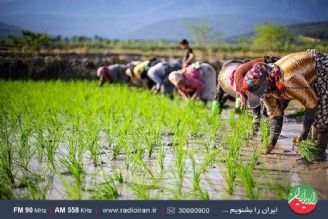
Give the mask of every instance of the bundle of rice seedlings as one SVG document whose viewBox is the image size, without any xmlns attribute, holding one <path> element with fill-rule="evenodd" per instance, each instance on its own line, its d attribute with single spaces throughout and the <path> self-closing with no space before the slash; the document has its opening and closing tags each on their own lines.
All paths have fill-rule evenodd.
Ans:
<svg viewBox="0 0 328 219">
<path fill-rule="evenodd" d="M 298 152 L 305 158 L 309 161 L 312 162 L 320 158 L 320 148 L 315 144 L 312 141 L 308 140 L 302 140 L 298 145 Z"/>
</svg>

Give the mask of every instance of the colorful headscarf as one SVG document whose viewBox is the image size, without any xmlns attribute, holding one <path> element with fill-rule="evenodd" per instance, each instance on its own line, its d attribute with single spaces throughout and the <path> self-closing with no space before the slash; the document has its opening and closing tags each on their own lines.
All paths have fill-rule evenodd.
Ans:
<svg viewBox="0 0 328 219">
<path fill-rule="evenodd" d="M 243 83 L 243 90 L 247 95 L 248 101 L 248 105 L 253 108 L 257 107 L 261 103 L 259 103 L 267 93 L 275 93 L 281 96 L 285 91 L 285 87 L 281 80 L 283 76 L 280 67 L 272 63 L 268 64 L 262 63 L 256 63 L 250 71 L 245 75 Z"/>
<path fill-rule="evenodd" d="M 268 64 L 267 63 L 268 68 L 269 80 L 269 90 L 267 90 L 271 93 L 275 93 L 279 95 L 280 96 L 284 93 L 286 89 L 284 84 L 282 83 L 283 73 L 282 75 L 282 70 L 279 66 L 272 63 Z"/>
<path fill-rule="evenodd" d="M 106 81 L 110 79 L 109 72 L 109 70 L 107 66 L 103 66 L 103 67 L 98 68 L 97 72 L 97 76 L 100 77 L 101 80 L 105 80 Z"/>
<path fill-rule="evenodd" d="M 183 74 L 178 71 L 177 71 L 170 73 L 169 78 L 170 82 L 175 86 L 177 87 L 180 81 L 183 80 Z"/>
</svg>

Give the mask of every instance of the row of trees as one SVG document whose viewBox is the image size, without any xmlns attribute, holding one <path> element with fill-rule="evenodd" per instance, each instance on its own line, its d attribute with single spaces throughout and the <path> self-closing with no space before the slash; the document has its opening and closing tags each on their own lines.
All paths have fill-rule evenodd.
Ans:
<svg viewBox="0 0 328 219">
<path fill-rule="evenodd" d="M 232 43 L 228 43 L 221 40 L 223 34 L 219 32 L 214 32 L 213 28 L 211 25 L 204 23 L 186 23 L 185 26 L 190 33 L 196 47 L 208 55 L 214 49 L 220 49 L 224 48 L 228 50 L 231 49 L 251 50 L 258 49 L 267 51 L 268 50 L 273 50 L 286 51 L 303 47 L 312 47 L 315 42 L 306 40 L 306 39 L 290 32 L 286 26 L 277 25 L 266 23 L 255 27 L 255 34 L 245 35 L 241 37 L 236 41 Z M 10 46 L 20 48 L 22 52 L 35 53 L 39 53 L 42 48 L 74 48 L 78 47 L 95 48 L 112 48 L 135 49 L 140 49 L 140 51 L 162 49 L 175 49 L 178 47 L 177 42 L 162 40 L 151 41 L 133 40 L 119 41 L 121 40 L 112 40 L 96 36 L 92 38 L 81 36 L 77 36 L 69 38 L 63 38 L 60 36 L 51 37 L 44 33 L 35 33 L 27 31 L 23 31 L 21 35 L 17 37 L 10 36 L 9 38 L 0 40 L 0 44 L 3 46 Z M 319 45 L 328 48 L 327 44 L 321 44 Z"/>
<path fill-rule="evenodd" d="M 165 40 L 146 41 L 144 40 L 126 40 L 122 41 L 120 40 L 103 38 L 98 36 L 93 37 L 77 36 L 69 37 L 54 36 L 50 36 L 46 33 L 36 33 L 28 31 L 23 31 L 20 36 L 10 36 L 4 39 L 0 39 L 0 47 L 7 47 L 18 48 L 24 53 L 31 53 L 36 54 L 40 53 L 41 49 L 61 49 L 84 48 L 95 48 L 99 49 L 106 48 L 138 49 L 148 51 L 148 50 L 165 49 L 174 49 L 178 47 L 177 42 Z"/>
<path fill-rule="evenodd" d="M 282 25 L 278 25 L 267 23 L 260 25 L 255 26 L 255 34 L 244 35 L 238 38 L 236 42 L 229 44 L 221 40 L 223 33 L 213 33 L 213 28 L 209 24 L 203 23 L 194 24 L 190 23 L 186 23 L 186 28 L 190 33 L 197 46 L 204 48 L 210 48 L 214 45 L 218 47 L 227 47 L 231 46 L 237 48 L 250 50 L 254 49 L 267 50 L 273 51 L 272 50 L 286 51 L 301 47 L 308 46 L 313 46 L 313 43 L 318 43 L 318 41 L 311 40 L 304 37 L 301 37 L 289 31 L 287 27 Z M 322 46 L 328 46 L 323 43 Z"/>
<path fill-rule="evenodd" d="M 16 46 L 20 47 L 21 51 L 26 53 L 28 52 L 39 53 L 42 48 L 45 48 L 49 46 L 50 42 L 49 36 L 45 33 L 36 33 L 28 31 L 22 31 L 22 32 L 21 36 L 17 37 L 10 36 L 5 40 L 1 43 L 7 46 Z"/>
</svg>

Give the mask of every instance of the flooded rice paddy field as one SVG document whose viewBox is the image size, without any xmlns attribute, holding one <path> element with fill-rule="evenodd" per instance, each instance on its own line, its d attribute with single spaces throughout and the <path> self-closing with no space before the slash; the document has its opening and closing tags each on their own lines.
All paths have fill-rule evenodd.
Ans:
<svg viewBox="0 0 328 219">
<path fill-rule="evenodd" d="M 178 100 L 172 101 L 165 97 L 153 95 L 148 92 L 119 86 L 107 87 L 101 90 L 90 82 L 65 83 L 59 82 L 30 82 L 26 84 L 18 82 L 0 82 L 5 94 L 0 95 L 1 115 L 1 190 L 2 198 L 17 199 L 286 199 L 290 188 L 295 184 L 304 183 L 312 185 L 318 193 L 320 199 L 328 199 L 328 160 L 318 163 L 305 162 L 293 149 L 292 139 L 301 131 L 301 119 L 290 118 L 286 116 L 282 133 L 275 150 L 269 155 L 263 155 L 263 130 L 253 137 L 251 126 L 251 118 L 248 113 L 234 114 L 231 108 L 224 109 L 220 117 L 211 115 L 209 107 L 205 107 L 201 104 L 187 103 Z M 292 114 L 300 107 L 293 103 L 289 108 L 287 114 Z M 11 91 L 18 86 L 16 94 Z"/>
<path fill-rule="evenodd" d="M 153 179 L 142 171 L 133 175 L 130 171 L 126 170 L 124 162 L 127 162 L 126 154 L 120 154 L 116 160 L 112 160 L 111 149 L 102 149 L 100 152 L 101 165 L 97 167 L 94 166 L 92 159 L 86 154 L 83 163 L 86 169 L 86 177 L 84 185 L 87 188 L 95 184 L 101 184 L 105 177 L 97 173 L 99 171 L 105 174 L 114 175 L 121 172 L 124 183 L 116 183 L 119 195 L 118 199 L 138 199 L 142 198 L 149 199 L 203 199 L 202 195 L 194 192 L 193 185 L 193 178 L 192 161 L 187 157 L 185 161 L 184 168 L 185 175 L 183 181 L 182 197 L 175 197 L 177 180 L 174 153 L 174 146 L 172 142 L 172 137 L 173 133 L 163 133 L 161 139 L 164 146 L 164 169 L 162 172 L 158 170 L 157 159 L 159 151 L 155 150 L 154 154 L 150 157 L 144 159 L 150 169 L 159 178 Z M 286 198 L 288 188 L 299 183 L 304 183 L 312 185 L 318 193 L 320 199 L 328 199 L 328 161 L 311 164 L 302 160 L 300 156 L 293 149 L 292 138 L 298 134 L 302 125 L 294 120 L 289 120 L 284 123 L 283 131 L 276 148 L 271 155 L 261 155 L 254 170 L 253 177 L 256 182 L 257 199 L 277 199 Z M 215 163 L 210 165 L 200 177 L 200 185 L 202 189 L 208 193 L 210 199 L 249 199 L 241 183 L 236 180 L 235 185 L 235 191 L 232 195 L 227 193 L 225 188 L 226 184 L 221 165 Z M 72 180 L 69 172 L 65 172 L 63 166 L 63 172 L 53 175 L 52 180 L 52 184 L 49 191 L 46 195 L 47 199 L 65 199 L 67 195 L 61 178 L 64 177 L 68 180 Z M 252 154 L 254 149 L 252 145 L 247 145 L 241 149 L 241 155 L 243 160 L 249 160 Z M 192 136 L 188 146 L 194 150 L 201 152 L 202 148 L 196 143 L 204 137 L 202 136 Z M 146 194 L 136 194 L 133 187 L 129 182 L 138 181 L 141 185 L 147 187 L 142 189 Z M 198 165 L 204 161 L 204 153 L 195 153 L 195 160 Z M 64 155 L 67 154 L 65 143 L 61 143 L 58 154 Z M 256 137 L 249 143 L 262 147 L 260 138 Z M 89 188 L 89 191 L 85 191 L 84 196 L 86 199 L 90 198 L 89 193 L 93 190 Z M 16 191 L 21 193 L 21 188 Z M 99 138 L 105 139 L 104 135 Z M 60 166 L 59 160 L 57 165 Z"/>
</svg>

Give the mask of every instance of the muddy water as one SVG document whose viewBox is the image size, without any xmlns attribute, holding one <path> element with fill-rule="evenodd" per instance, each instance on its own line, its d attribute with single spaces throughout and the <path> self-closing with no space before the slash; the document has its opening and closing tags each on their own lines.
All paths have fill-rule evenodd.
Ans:
<svg viewBox="0 0 328 219">
<path fill-rule="evenodd" d="M 133 163 L 133 159 L 123 152 L 118 156 L 116 160 L 113 160 L 112 148 L 108 147 L 105 133 L 100 133 L 100 145 L 102 145 L 100 152 L 100 156 L 101 164 L 96 167 L 91 160 L 89 152 L 83 153 L 83 166 L 86 171 L 86 175 L 83 186 L 84 187 L 83 198 L 90 199 L 93 191 L 97 190 L 96 185 L 101 185 L 106 179 L 105 175 L 113 176 L 118 172 L 122 172 L 124 183 L 114 182 L 120 194 L 119 199 L 140 199 L 140 195 L 135 192 L 134 185 L 147 185 L 148 188 L 144 192 L 147 198 L 154 199 L 201 199 L 202 195 L 198 192 L 194 192 L 193 187 L 193 172 L 191 160 L 187 154 L 184 161 L 184 178 L 182 182 L 181 195 L 177 197 L 179 181 L 175 156 L 175 146 L 172 142 L 173 135 L 168 133 L 162 133 L 161 139 L 165 154 L 163 172 L 159 167 L 157 159 L 159 152 L 157 147 L 151 157 L 144 156 L 144 160 L 147 165 L 155 177 L 150 177 L 143 168 L 139 167 L 134 171 L 127 169 L 127 164 Z M 312 185 L 317 190 L 320 199 L 328 199 L 328 160 L 323 162 L 310 164 L 302 160 L 300 156 L 293 150 L 292 139 L 301 131 L 301 122 L 291 119 L 285 119 L 284 125 L 281 136 L 276 147 L 270 155 L 261 154 L 253 175 L 256 183 L 256 190 L 259 199 L 277 199 L 281 198 L 275 189 L 279 186 L 286 188 L 300 183 L 304 183 Z M 46 162 L 38 162 L 35 157 L 30 164 L 31 169 L 42 174 L 46 173 L 49 174 L 51 184 L 49 190 L 46 195 L 47 199 L 64 199 L 68 197 L 63 183 L 63 179 L 67 182 L 69 186 L 75 187 L 73 178 L 60 161 L 60 159 L 68 155 L 67 148 L 69 143 L 64 141 L 60 143 L 56 158 L 57 171 L 53 174 L 48 172 Z M 222 163 L 215 161 L 200 177 L 200 184 L 202 191 L 209 194 L 210 199 L 248 199 L 244 189 L 238 179 L 238 177 L 235 183 L 235 191 L 233 195 L 226 194 L 226 188 L 225 179 L 222 173 Z M 203 161 L 206 153 L 204 147 L 199 143 L 206 137 L 200 133 L 196 136 L 189 136 L 190 140 L 183 150 L 195 152 L 194 156 L 197 168 Z M 260 142 L 260 137 L 254 137 L 249 146 L 244 146 L 240 149 L 243 160 L 248 160 L 252 154 L 254 149 L 263 147 Z M 217 144 L 220 145 L 220 137 L 228 130 L 223 127 L 218 135 Z M 228 110 L 222 113 L 225 119 L 229 114 Z M 16 193 L 24 193 L 24 188 L 22 189 L 17 189 Z M 210 147 L 209 150 L 214 149 Z"/>
<path fill-rule="evenodd" d="M 292 186 L 301 183 L 309 184 L 315 188 L 318 194 L 321 199 L 328 199 L 328 158 L 324 162 L 310 163 L 303 160 L 297 152 L 293 150 L 293 146 L 292 139 L 298 135 L 303 125 L 294 121 L 296 120 L 287 120 L 284 124 L 281 136 L 278 142 L 276 147 L 270 155 L 266 155 L 261 156 L 260 162 L 262 163 L 263 168 L 267 170 L 269 174 L 272 173 L 277 175 L 277 180 L 280 180 L 282 182 L 286 181 L 290 181 Z"/>
</svg>

